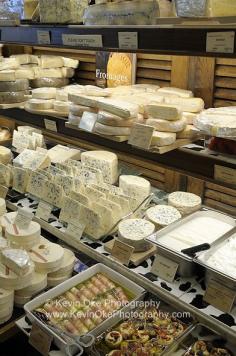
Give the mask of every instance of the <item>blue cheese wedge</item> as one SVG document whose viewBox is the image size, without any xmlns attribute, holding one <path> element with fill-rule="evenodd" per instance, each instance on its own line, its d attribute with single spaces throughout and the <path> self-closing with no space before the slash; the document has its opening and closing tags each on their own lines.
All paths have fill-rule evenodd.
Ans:
<svg viewBox="0 0 236 356">
<path fill-rule="evenodd" d="M 118 235 L 120 240 L 129 245 L 134 247 L 136 252 L 140 252 L 145 251 L 150 248 L 150 245 L 145 239 L 151 235 L 155 232 L 155 225 L 152 223 L 143 219 L 128 219 L 119 223 L 118 230 Z"/>
<path fill-rule="evenodd" d="M 74 178 L 69 176 L 63 175 L 56 175 L 54 179 L 54 183 L 57 184 L 63 188 L 64 194 L 68 196 L 70 193 L 70 191 L 74 189 Z"/>
<path fill-rule="evenodd" d="M 119 179 L 119 186 L 128 197 L 129 195 L 129 197 L 137 200 L 137 205 L 141 204 L 150 194 L 151 192 L 151 186 L 150 182 L 145 179 L 141 177 L 130 175 L 121 175 Z"/>
<path fill-rule="evenodd" d="M 181 218 L 181 215 L 179 211 L 175 208 L 171 206 L 165 205 L 158 205 L 148 209 L 146 212 L 146 216 L 147 220 L 151 221 L 156 227 L 156 229 L 160 229 L 167 226 Z"/>
<path fill-rule="evenodd" d="M 184 216 L 192 213 L 200 209 L 202 204 L 201 198 L 195 194 L 186 192 L 178 191 L 177 192 L 171 193 L 168 197 L 168 204 L 178 209 L 180 213 Z"/>
</svg>

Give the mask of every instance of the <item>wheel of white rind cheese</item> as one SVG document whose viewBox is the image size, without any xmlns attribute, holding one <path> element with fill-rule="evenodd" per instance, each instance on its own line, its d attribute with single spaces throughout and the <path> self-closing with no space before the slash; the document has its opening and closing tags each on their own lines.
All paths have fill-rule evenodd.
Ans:
<svg viewBox="0 0 236 356">
<path fill-rule="evenodd" d="M 55 272 L 49 274 L 48 277 L 53 278 L 58 278 L 63 277 L 71 273 L 72 273 L 74 266 L 76 258 L 74 254 L 71 250 L 65 249 L 64 250 L 64 254 L 62 263 L 59 269 Z"/>
<path fill-rule="evenodd" d="M 28 250 L 29 249 L 35 245 L 39 241 L 41 232 L 41 228 L 39 224 L 33 221 L 31 221 L 29 227 L 26 229 L 22 229 L 13 222 L 13 224 L 9 224 L 6 226 L 5 233 L 7 239 L 11 244 L 17 248 L 22 247 Z"/>
<path fill-rule="evenodd" d="M 5 236 L 5 230 L 7 226 L 13 224 L 14 221 L 17 215 L 17 212 L 13 212 L 9 213 L 6 213 L 2 216 L 0 218 L 0 226 L 1 224 L 3 236 Z"/>
<path fill-rule="evenodd" d="M 26 79 L 19 79 L 19 80 L 7 82 L 0 82 L 0 92 L 10 92 L 14 91 L 15 92 L 28 90 L 29 88 L 29 81 Z"/>
<path fill-rule="evenodd" d="M 39 292 L 43 290 L 47 287 L 47 275 L 46 273 L 42 273 L 34 272 L 33 275 L 31 283 L 28 287 L 16 291 L 15 295 L 23 297 L 34 295 Z"/>
<path fill-rule="evenodd" d="M 25 288 L 31 284 L 31 281 L 33 277 L 34 269 L 34 264 L 31 264 L 28 272 L 22 276 L 19 276 L 13 272 L 7 267 L 4 265 L 0 263 L 0 282 L 1 288 L 8 290 L 17 290 Z"/>
<path fill-rule="evenodd" d="M 60 246 L 56 244 L 50 243 L 48 244 L 40 244 L 36 246 L 33 247 L 29 252 L 30 256 L 32 260 L 35 264 L 35 270 L 38 272 L 51 273 L 56 271 L 61 267 L 63 259 L 64 253 L 64 249 Z"/>
<path fill-rule="evenodd" d="M 0 163 L 7 165 L 7 164 L 11 162 L 12 156 L 11 150 L 4 146 L 0 146 Z"/>
<path fill-rule="evenodd" d="M 53 108 L 53 102 L 52 100 L 34 99 L 30 99 L 27 104 L 30 109 L 33 110 L 48 110 Z"/>
<path fill-rule="evenodd" d="M 14 302 L 15 307 L 19 308 L 23 308 L 25 304 L 27 304 L 32 298 L 32 296 L 23 296 L 15 295 Z"/>
<path fill-rule="evenodd" d="M 1 305 L 9 304 L 9 305 L 13 304 L 14 296 L 14 291 L 12 290 L 7 290 L 0 288 L 0 307 L 1 309 Z"/>
<path fill-rule="evenodd" d="M 134 247 L 136 252 L 138 252 L 147 251 L 150 247 L 150 243 L 144 240 L 155 232 L 155 225 L 152 223 L 146 220 L 142 219 L 128 219 L 121 222 L 118 227 L 118 232 L 119 240 L 120 240 L 129 245 Z"/>
<path fill-rule="evenodd" d="M 9 303 L 5 305 L 1 305 L 0 316 L 0 324 L 9 319 L 9 316 L 11 316 L 13 311 L 13 304 L 14 304 L 12 300 L 11 303 Z"/>
<path fill-rule="evenodd" d="M 178 191 L 177 192 L 171 193 L 168 197 L 168 204 L 178 209 L 182 216 L 187 215 L 192 213 L 200 209 L 202 204 L 201 198 L 195 194 L 186 192 Z"/>
<path fill-rule="evenodd" d="M 49 277 L 48 275 L 47 283 L 48 287 L 54 287 L 62 283 L 71 278 L 72 274 L 73 273 L 70 273 L 64 276 L 58 277 Z"/>
<path fill-rule="evenodd" d="M 150 126 L 153 126 L 157 131 L 164 132 L 171 132 L 176 133 L 184 130 L 187 124 L 186 125 L 186 120 L 184 119 L 183 118 L 176 121 L 170 121 L 159 119 L 150 118 L 146 120 L 146 124 Z"/>
<path fill-rule="evenodd" d="M 174 222 L 180 219 L 181 215 L 179 211 L 175 208 L 171 206 L 165 205 L 158 205 L 148 209 L 146 212 L 146 218 L 154 224 L 155 224 L 156 228 L 159 229 L 169 225 Z"/>
</svg>

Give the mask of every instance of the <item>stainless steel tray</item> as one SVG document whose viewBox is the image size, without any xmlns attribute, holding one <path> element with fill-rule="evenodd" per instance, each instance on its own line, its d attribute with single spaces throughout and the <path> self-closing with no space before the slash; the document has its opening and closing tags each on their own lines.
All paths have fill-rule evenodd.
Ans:
<svg viewBox="0 0 236 356">
<path fill-rule="evenodd" d="M 163 256 L 177 263 L 178 263 L 179 267 L 177 272 L 180 276 L 185 277 L 192 277 L 196 269 L 196 265 L 193 257 L 188 256 L 181 252 L 173 249 L 163 244 L 159 240 L 160 238 L 175 230 L 177 228 L 184 225 L 197 217 L 202 216 L 208 216 L 216 218 L 220 220 L 229 223 L 232 227 L 231 231 L 236 225 L 236 223 L 234 219 L 230 217 L 223 213 L 214 210 L 208 209 L 201 209 L 201 210 L 179 220 L 170 225 L 147 238 L 148 241 L 158 246 L 158 254 Z M 217 241 L 223 237 L 221 236 L 212 243 L 212 247 Z"/>
</svg>

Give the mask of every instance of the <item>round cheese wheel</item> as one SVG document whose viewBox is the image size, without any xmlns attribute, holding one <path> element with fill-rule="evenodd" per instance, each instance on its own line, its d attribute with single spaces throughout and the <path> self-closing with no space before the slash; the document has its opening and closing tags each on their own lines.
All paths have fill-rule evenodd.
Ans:
<svg viewBox="0 0 236 356">
<path fill-rule="evenodd" d="M 148 250 L 150 247 L 150 243 L 145 240 L 148 236 L 152 235 L 155 231 L 155 225 L 152 223 L 143 219 L 129 219 L 122 221 L 118 226 L 118 232 L 119 240 L 123 241 L 129 245 L 134 247 L 136 252 L 140 252 Z"/>
<path fill-rule="evenodd" d="M 179 132 L 184 130 L 187 124 L 186 125 L 186 120 L 184 119 L 183 118 L 176 121 L 170 121 L 159 119 L 150 118 L 146 120 L 146 124 L 154 127 L 157 131 L 166 132 L 175 132 L 173 133 Z"/>
<path fill-rule="evenodd" d="M 151 185 L 149 181 L 141 177 L 136 176 L 132 175 L 121 175 L 119 178 L 119 187 L 123 190 L 124 194 L 130 197 L 131 198 L 137 199 L 138 204 L 141 204 L 151 193 Z"/>
<path fill-rule="evenodd" d="M 7 165 L 7 164 L 11 162 L 12 158 L 12 155 L 11 150 L 4 146 L 0 146 L 0 163 Z"/>
<path fill-rule="evenodd" d="M 28 228 L 26 229 L 22 229 L 17 226 L 13 223 L 14 224 L 9 224 L 6 226 L 5 233 L 7 239 L 11 244 L 17 248 L 20 247 L 24 248 L 28 250 L 32 247 L 39 241 L 41 232 L 41 228 L 39 224 L 33 221 L 31 221 Z"/>
<path fill-rule="evenodd" d="M 26 79 L 19 79 L 19 80 L 7 82 L 0 82 L 0 92 L 12 92 L 24 91 L 29 89 L 29 81 Z"/>
<path fill-rule="evenodd" d="M 8 82 L 10 81 L 15 82 L 16 80 L 15 70 L 4 70 L 0 71 L 0 82 Z"/>
<path fill-rule="evenodd" d="M 31 264 L 28 272 L 22 276 L 19 276 L 13 272 L 7 267 L 4 265 L 0 263 L 0 282 L 1 288 L 8 290 L 17 290 L 22 289 L 30 285 L 33 276 L 34 270 L 34 266 L 35 265 Z"/>
<path fill-rule="evenodd" d="M 69 79 L 67 78 L 39 78 L 30 81 L 30 86 L 33 88 L 50 87 L 61 88 L 69 84 Z"/>
<path fill-rule="evenodd" d="M 43 290 L 47 287 L 47 274 L 43 273 L 34 272 L 33 275 L 31 283 L 28 287 L 16 291 L 15 295 L 23 297 L 35 295 L 37 293 Z"/>
<path fill-rule="evenodd" d="M 11 319 L 12 315 L 13 310 L 10 314 L 5 317 L 1 318 L 0 319 L 0 325 L 4 324 Z"/>
<path fill-rule="evenodd" d="M 41 88 L 33 89 L 32 92 L 32 98 L 35 99 L 55 99 L 56 97 L 57 89 L 55 88 L 49 88 L 45 87 L 47 88 Z"/>
<path fill-rule="evenodd" d="M 49 277 L 48 275 L 47 283 L 48 287 L 54 287 L 62 283 L 71 278 L 72 274 L 73 273 L 70 273 L 64 276 L 53 278 L 55 277 Z"/>
<path fill-rule="evenodd" d="M 5 238 L 1 237 L 0 238 L 0 251 L 8 247 L 8 245 L 9 247 L 8 242 Z"/>
<path fill-rule="evenodd" d="M 14 305 L 19 308 L 23 308 L 25 304 L 26 304 L 31 301 L 32 297 L 33 296 L 23 296 L 15 295 L 14 301 Z"/>
<path fill-rule="evenodd" d="M 64 254 L 62 263 L 60 267 L 56 272 L 52 273 L 49 274 L 48 277 L 53 278 L 59 278 L 72 273 L 73 271 L 74 266 L 76 258 L 74 254 L 71 250 L 65 249 L 64 250 Z"/>
<path fill-rule="evenodd" d="M 48 243 L 50 244 L 40 244 L 36 246 L 33 247 L 29 252 L 30 256 L 32 260 L 35 264 L 35 270 L 38 272 L 47 273 L 51 273 L 57 271 L 61 266 L 63 259 L 64 253 L 64 249 L 60 246 L 56 244 L 52 243 Z"/>
<path fill-rule="evenodd" d="M 6 212 L 6 203 L 4 199 L 2 198 L 0 198 L 0 216 L 3 216 Z"/>
<path fill-rule="evenodd" d="M 0 104 L 7 104 L 16 103 L 20 103 L 25 101 L 25 97 L 26 93 L 25 91 L 20 91 L 16 92 L 0 92 Z"/>
<path fill-rule="evenodd" d="M 14 291 L 12 290 L 7 290 L 0 288 L 0 308 L 1 310 L 1 305 L 8 305 L 6 304 L 10 305 L 13 304 L 14 296 Z"/>
<path fill-rule="evenodd" d="M 183 215 L 187 215 L 192 213 L 200 209 L 202 204 L 201 198 L 195 194 L 186 192 L 178 191 L 177 192 L 171 193 L 168 197 L 168 204 L 178 209 L 181 214 Z"/>
<path fill-rule="evenodd" d="M 146 212 L 146 218 L 153 223 L 156 227 L 158 229 L 162 228 L 169 225 L 174 222 L 180 219 L 181 215 L 179 211 L 175 208 L 171 206 L 165 205 L 158 205 L 148 209 Z"/>
<path fill-rule="evenodd" d="M 94 132 L 98 133 L 102 135 L 115 136 L 129 136 L 131 132 L 131 128 L 129 127 L 116 127 L 112 126 L 104 125 L 98 122 L 95 125 L 95 127 Z"/>
<path fill-rule="evenodd" d="M 12 299 L 11 303 L 7 303 L 6 305 L 1 305 L 0 314 L 0 320 L 2 320 L 6 318 L 8 318 L 9 315 L 12 315 L 13 310 L 13 306 L 14 304 Z"/>
<path fill-rule="evenodd" d="M 70 113 L 76 116 L 82 117 L 82 116 L 85 111 L 88 112 L 96 113 L 97 111 L 97 109 L 95 108 L 93 108 L 85 106 L 73 104 L 71 104 L 70 107 Z"/>
<path fill-rule="evenodd" d="M 30 99 L 27 104 L 31 110 L 45 110 L 52 109 L 53 107 L 53 102 L 52 100 L 34 99 Z"/>
</svg>

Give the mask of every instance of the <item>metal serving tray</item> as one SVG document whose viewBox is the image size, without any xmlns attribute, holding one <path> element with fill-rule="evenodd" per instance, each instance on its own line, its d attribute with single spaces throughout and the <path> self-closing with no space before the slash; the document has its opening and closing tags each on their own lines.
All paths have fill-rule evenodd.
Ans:
<svg viewBox="0 0 236 356">
<path fill-rule="evenodd" d="M 215 279 L 214 280 L 219 282 L 231 289 L 236 291 L 236 278 L 234 278 L 226 274 L 222 271 L 216 269 L 212 267 L 207 264 L 207 261 L 213 253 L 214 253 L 225 244 L 230 239 L 234 237 L 234 235 L 236 239 L 236 226 L 235 228 L 231 230 L 226 234 L 218 240 L 216 242 L 209 251 L 199 253 L 195 259 L 194 260 L 197 264 L 205 268 L 206 274 L 205 272 L 205 276 L 206 286 L 210 281 L 211 279 Z M 200 259 L 204 257 L 204 260 Z"/>
<path fill-rule="evenodd" d="M 224 348 L 228 349 L 231 352 L 232 356 L 236 356 L 236 345 L 229 342 L 217 333 L 211 329 L 201 324 L 197 324 L 178 340 L 176 341 L 175 345 L 173 345 L 165 352 L 164 356 L 185 356 L 188 351 L 190 351 L 195 342 L 199 340 L 212 342 L 215 347 Z"/>
<path fill-rule="evenodd" d="M 117 272 L 109 268 L 102 264 L 96 264 L 96 265 L 84 271 L 52 289 L 43 294 L 42 294 L 31 301 L 24 306 L 25 311 L 32 323 L 36 323 L 48 333 L 52 335 L 55 343 L 59 348 L 63 348 L 64 341 L 56 331 L 49 327 L 39 318 L 33 313 L 36 309 L 43 305 L 44 303 L 53 299 L 61 295 L 65 292 L 77 285 L 84 282 L 98 273 L 102 273 L 109 277 L 112 281 L 123 287 L 131 293 L 134 296 L 131 302 L 137 301 L 142 299 L 144 295 L 144 289 L 128 279 Z M 96 337 L 109 327 L 110 324 L 114 317 L 120 312 L 125 312 L 128 307 L 129 309 L 129 303 L 127 305 L 118 311 L 113 313 L 115 314 L 106 320 L 94 329 L 90 331 L 90 334 Z"/>
<path fill-rule="evenodd" d="M 158 246 L 158 254 L 163 256 L 175 262 L 179 265 L 177 273 L 182 277 L 192 277 L 194 274 L 196 269 L 196 265 L 194 262 L 194 258 L 187 255 L 179 251 L 170 248 L 170 247 L 166 246 L 159 241 L 159 237 L 160 238 L 173 231 L 177 228 L 184 225 L 190 221 L 198 217 L 203 216 L 207 216 L 216 218 L 222 221 L 227 223 L 232 226 L 232 230 L 236 225 L 236 221 L 232 218 L 223 213 L 214 210 L 208 209 L 202 209 L 181 219 L 162 229 L 156 233 L 148 237 L 147 240 L 154 244 Z M 212 245 L 212 246 L 216 243 L 217 239 Z M 221 236 L 219 239 L 223 238 Z"/>
</svg>

